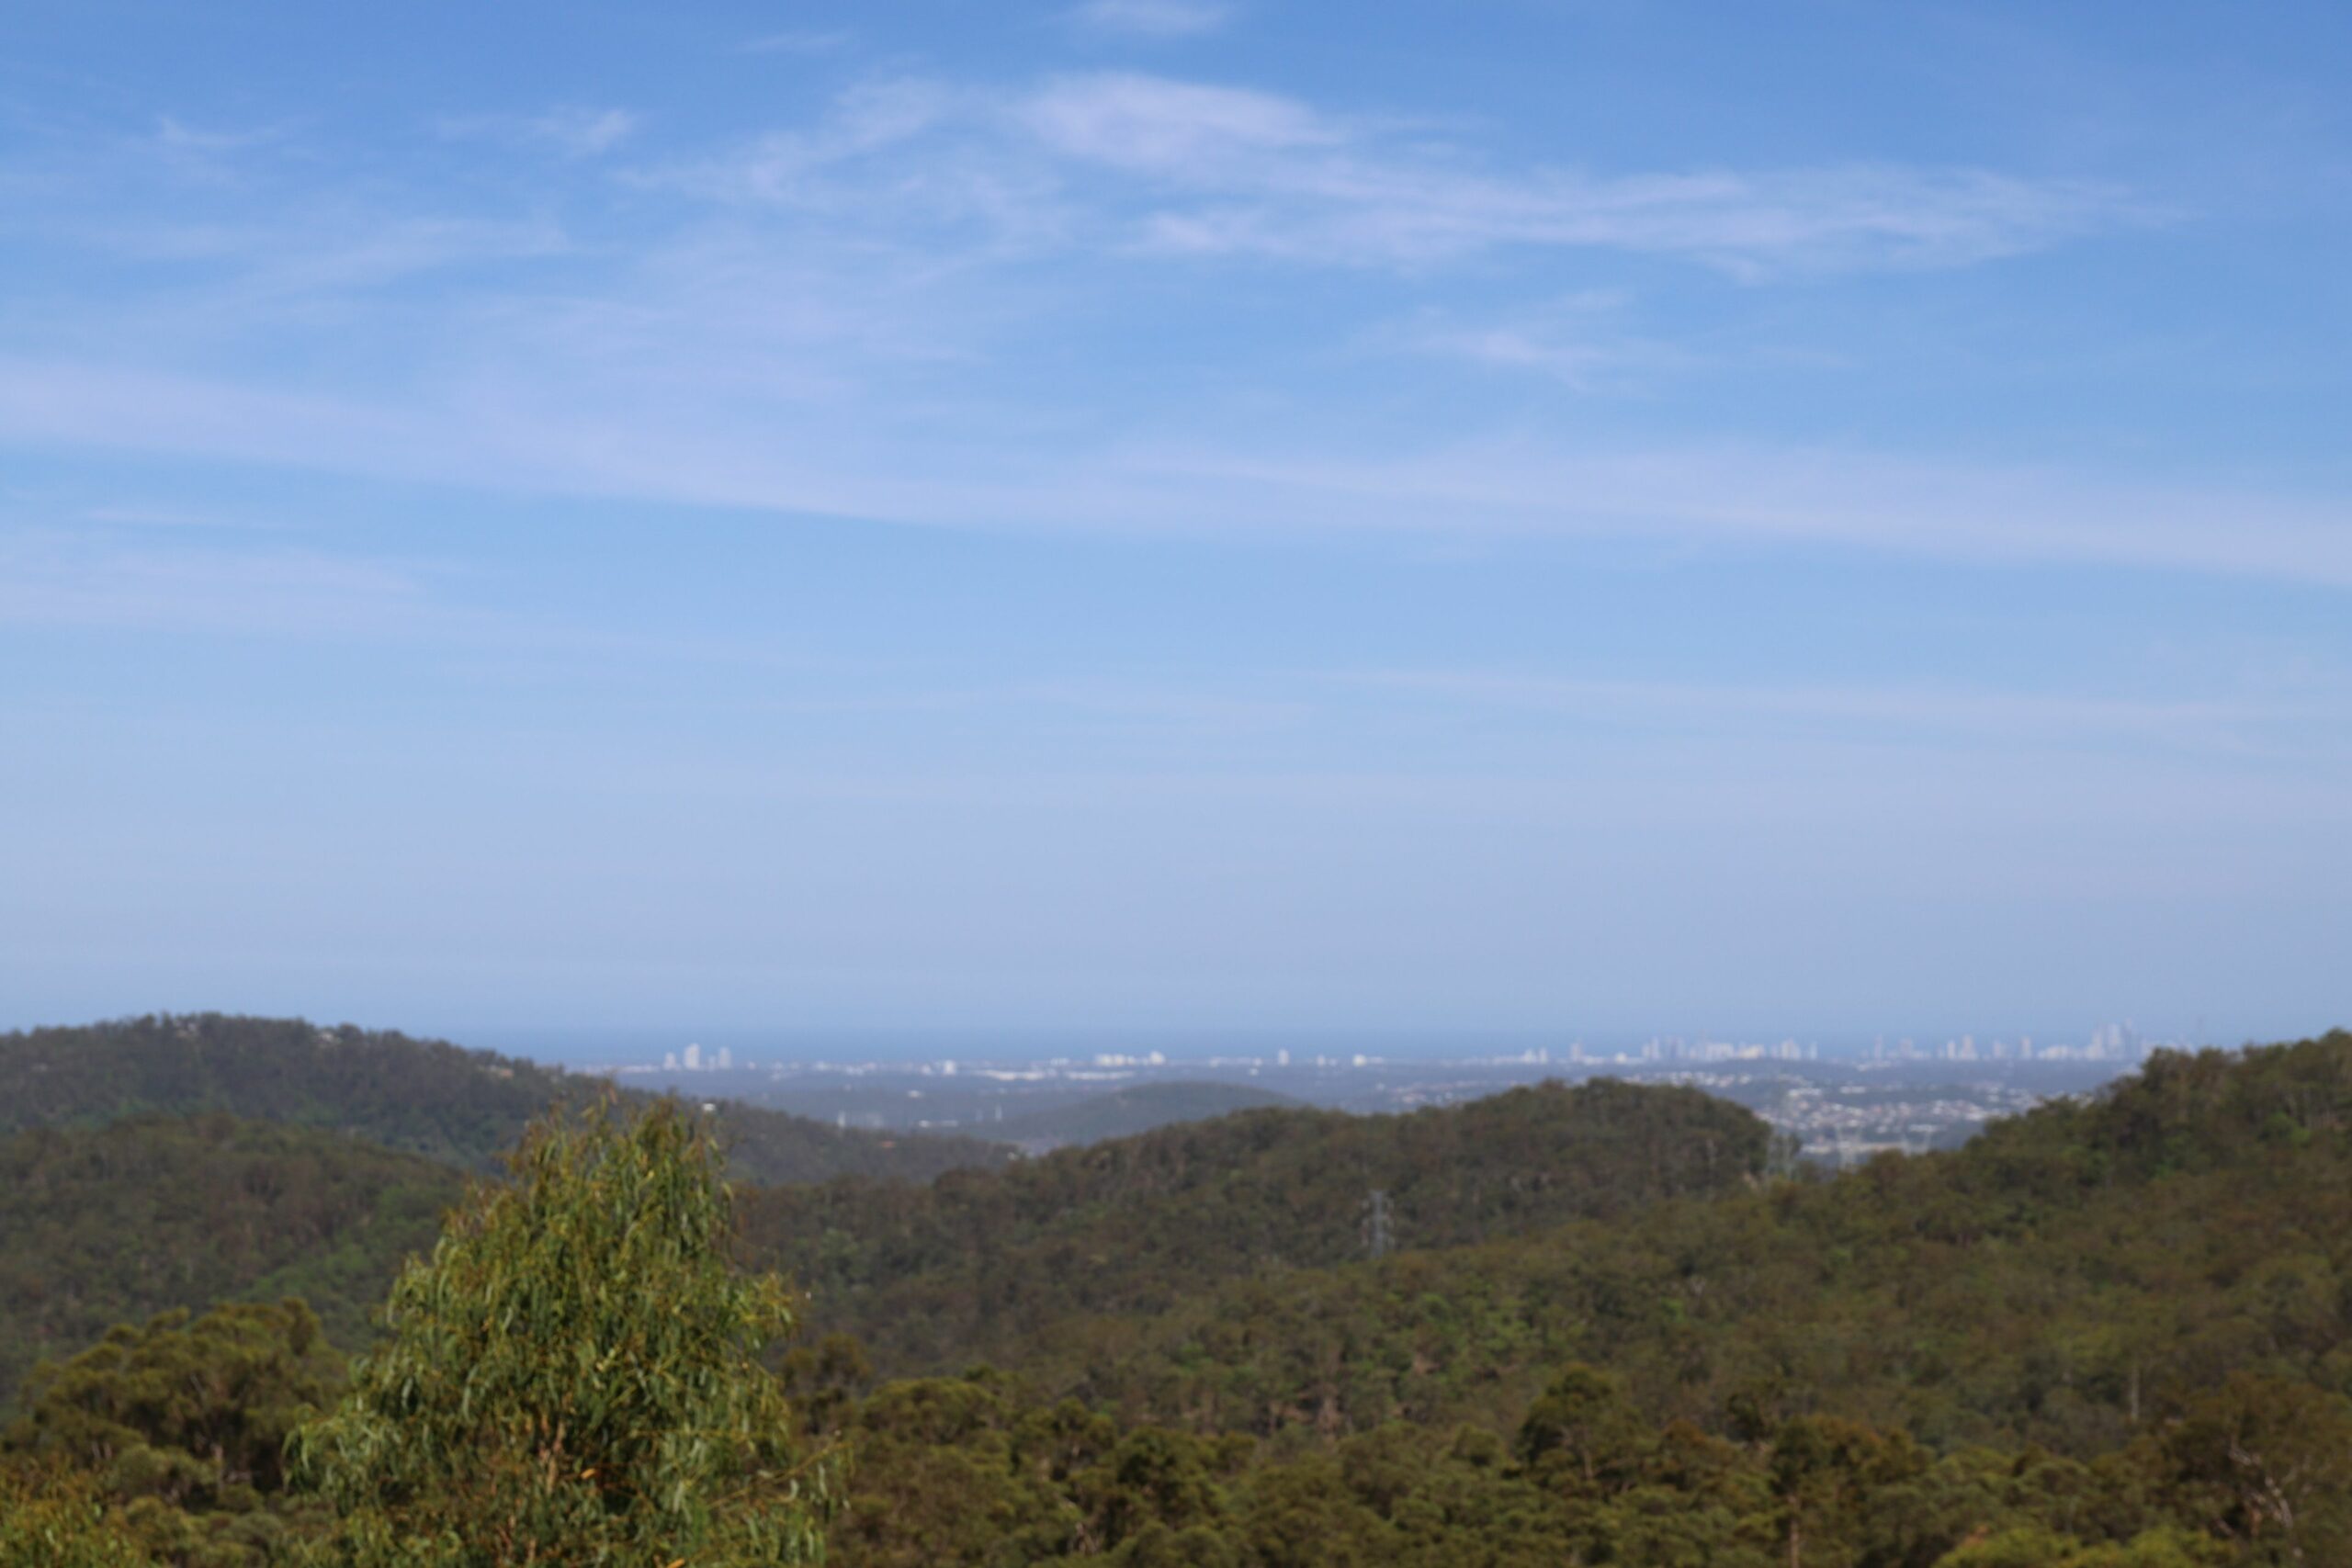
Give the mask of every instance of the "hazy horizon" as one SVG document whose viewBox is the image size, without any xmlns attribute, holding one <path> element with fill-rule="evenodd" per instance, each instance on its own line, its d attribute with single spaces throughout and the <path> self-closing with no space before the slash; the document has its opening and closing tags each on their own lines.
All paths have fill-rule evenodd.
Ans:
<svg viewBox="0 0 2352 1568">
<path fill-rule="evenodd" d="M 567 1020 L 770 1020 L 808 1031 L 1392 1030 L 1410 1034 L 2074 1032 L 2128 1017 L 2156 1036 L 2285 1037 L 2341 1021 L 2352 897 L 2352 457 L 2346 450 L 2352 12 L 2324 5 L 1911 8 L 1517 6 L 1387 11 L 1277 3 L 844 7 L 417 5 L 369 13 L 32 2 L 0 51 L 0 1007 L 29 1021 L 209 1007 L 482 1036 Z"/>
<path fill-rule="evenodd" d="M 1987 1064 L 1994 1045 L 2082 1046 L 2098 1032 L 2125 1026 L 2149 1045 L 2233 1048 L 2321 1035 L 2343 1024 L 2328 1021 L 2264 1032 L 2218 1031 L 2206 1019 L 2177 1030 L 2153 1027 L 2127 1013 L 2066 1026 L 1917 1025 L 1870 1031 L 1811 1031 L 1783 1027 L 1506 1030 L 1314 1027 L 1278 1028 L 1063 1027 L 1032 1029 L 777 1026 L 741 1024 L 450 1025 L 375 1017 L 346 1017 L 329 1012 L 299 1014 L 322 1028 L 351 1024 L 556 1065 L 587 1067 L 651 1065 L 694 1043 L 709 1054 L 727 1046 L 739 1066 L 780 1066 L 820 1063 L 1032 1062 L 1113 1054 L 1163 1053 L 1170 1067 L 1216 1057 L 1365 1054 L 1385 1062 L 1442 1064 L 1544 1051 L 1564 1066 L 1572 1044 L 1598 1056 L 1637 1050 L 1651 1041 L 1815 1047 L 1826 1058 L 1858 1058 L 1883 1045 L 1891 1053 L 1905 1042 L 1931 1057 L 1948 1042 L 1973 1041 Z M 72 1019 L 0 1021 L 0 1032 L 79 1025 L 117 1018 L 226 1010 L 164 1009 Z"/>
</svg>

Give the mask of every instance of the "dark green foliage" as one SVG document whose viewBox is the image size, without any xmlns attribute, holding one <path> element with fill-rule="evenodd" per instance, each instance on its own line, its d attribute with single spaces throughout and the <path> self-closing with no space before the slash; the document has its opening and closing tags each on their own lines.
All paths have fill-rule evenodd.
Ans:
<svg viewBox="0 0 2352 1568">
<path fill-rule="evenodd" d="M 2352 1563 L 2352 1402 L 2298 1382 L 2239 1374 L 2215 1393 L 2196 1402 L 2150 1445 L 2167 1492 L 2182 1499 L 2184 1514 L 2221 1539 L 2275 1548 L 2287 1562 L 2323 1563 Z"/>
<path fill-rule="evenodd" d="M 26 1413 L 0 1436 L 7 1452 L 80 1470 L 124 1531 L 158 1559 L 193 1568 L 239 1568 L 285 1560 L 300 1527 L 283 1508 L 286 1438 L 339 1392 L 345 1369 L 308 1307 L 298 1302 L 223 1306 L 190 1322 L 184 1312 L 162 1315 L 143 1328 L 118 1327 L 91 1350 L 38 1370 L 26 1393 Z"/>
<path fill-rule="evenodd" d="M 154 1568 L 154 1561 L 111 1511 L 89 1478 L 82 1474 L 0 1460 L 0 1568 Z"/>
<path fill-rule="evenodd" d="M 1623 1488 L 1627 1483 L 1640 1421 L 1617 1380 L 1594 1368 L 1576 1364 L 1558 1375 L 1531 1407 L 1519 1430 L 1513 1450 L 1523 1465 L 1556 1490 L 1600 1496 Z"/>
<path fill-rule="evenodd" d="M 387 1341 L 357 1362 L 344 1403 L 294 1439 L 298 1472 L 332 1505 L 337 1520 L 327 1561 L 372 1568 L 494 1568 L 510 1563 L 767 1565 L 817 1557 L 831 1481 L 829 1457 L 798 1455 L 781 1383 L 759 1363 L 761 1350 L 793 1329 L 789 1298 L 780 1279 L 739 1275 L 728 1261 L 729 1202 L 716 1146 L 694 1119 L 666 1104 L 629 1121 L 602 1108 L 537 1124 L 514 1160 L 513 1184 L 481 1187 L 453 1217 L 431 1258 L 405 1269 L 387 1305 Z"/>
<path fill-rule="evenodd" d="M 1030 1562 L 1088 1555 L 1243 1564 L 1468 1562 L 2146 1568 L 2352 1561 L 2352 1035 L 2243 1054 L 2164 1058 L 2091 1103 L 2047 1107 L 1952 1155 L 1888 1159 L 1850 1174 L 1669 1199 L 1476 1246 L 1237 1277 L 1157 1311 L 1039 1313 L 1049 1329 L 1016 1342 L 1012 1359 L 1042 1393 L 1025 1403 L 1002 1380 L 888 1386 L 848 1419 L 884 1463 L 860 1473 L 839 1547 L 845 1562 Z M 1124 1247 L 1110 1215 L 1148 1215 L 1164 1190 L 1136 1177 L 1140 1150 L 1122 1145 L 1068 1165 L 1072 1213 L 1098 1215 L 1075 1257 L 1121 1267 L 1151 1238 L 1147 1224 Z M 952 1514 L 930 1509 L 912 1477 L 954 1476 Z M 1078 1185 L 1088 1173 L 1141 1189 L 1136 1207 Z M 1046 1422 L 1066 1436 L 1057 1465 L 1035 1458 Z M 957 1421 L 909 1425 L 909 1408 L 958 1410 Z M 1030 1234 L 1006 1223 L 976 1233 L 1008 1245 Z M 1049 1287 L 1070 1299 L 1103 1290 L 1086 1279 Z M 1117 1418 L 1053 1401 L 1074 1392 Z M 1117 1452 L 1163 1458 L 1120 1469 Z"/>
<path fill-rule="evenodd" d="M 2206 1517 L 2213 1499 L 2179 1469 L 2178 1443 L 2252 1413 L 2239 1397 L 2087 1465 L 2026 1450 L 1929 1452 L 1904 1435 L 1832 1417 L 1798 1416 L 1758 1442 L 1737 1443 L 1679 1423 L 1643 1423 L 1604 1374 L 1569 1368 L 1513 1437 L 1394 1423 L 1329 1445 L 1206 1437 L 1149 1426 L 1121 1427 L 1074 1404 L 1030 1403 L 1000 1373 L 886 1385 L 847 1416 L 863 1462 L 833 1541 L 833 1560 L 851 1568 L 991 1568 L 1098 1561 L 1261 1568 L 1549 1568 L 1563 1563 L 1647 1568 L 2247 1568 L 2272 1563 L 2336 1564 L 2352 1493 L 2340 1483 L 2342 1401 L 2303 1399 L 2287 1420 L 2301 1446 L 2264 1450 L 2301 1478 L 2294 1519 Z M 2228 1495 L 2247 1496 L 2245 1469 L 2233 1461 Z"/>
<path fill-rule="evenodd" d="M 2219 1568 L 2246 1559 L 2207 1538 L 2165 1526 L 2146 1531 L 2127 1541 L 2090 1544 L 2043 1526 L 2028 1524 L 1974 1540 L 1939 1559 L 1934 1568 Z"/>
<path fill-rule="evenodd" d="M 326 1128 L 479 1171 L 494 1172 L 529 1122 L 553 1105 L 582 1105 L 611 1092 L 605 1082 L 489 1053 L 345 1025 L 327 1029 L 299 1021 L 205 1015 L 153 1017 L 0 1035 L 0 1132 L 38 1125 L 95 1125 L 144 1111 L 226 1111 L 241 1116 Z M 975 1140 L 844 1130 L 777 1112 L 729 1103 L 714 1113 L 736 1177 L 758 1182 L 813 1181 L 846 1174 L 920 1181 L 957 1167 L 1000 1162 L 1007 1151 Z M 650 1102 L 651 1096 L 622 1095 L 632 1103 Z"/>
<path fill-rule="evenodd" d="M 1363 1255 L 1368 1194 L 1385 1191 L 1398 1246 L 1438 1249 L 1549 1226 L 1574 1216 L 1623 1216 L 1672 1195 L 1735 1190 L 1761 1169 L 1768 1129 L 1748 1112 L 1686 1089 L 1639 1088 L 1605 1080 L 1569 1089 L 1554 1084 L 1408 1115 L 1359 1117 L 1317 1111 L 1254 1111 L 1083 1149 L 1065 1150 L 997 1172 L 955 1172 L 922 1189 L 850 1180 L 747 1194 L 743 1215 L 750 1255 L 789 1274 L 811 1292 L 817 1322 L 856 1334 L 888 1371 L 952 1369 L 979 1359 L 1019 1361 L 1090 1314 L 1166 1312 L 1230 1280 L 1274 1280 Z"/>
<path fill-rule="evenodd" d="M 84 1347 L 118 1323 L 139 1323 L 171 1308 L 199 1309 L 218 1301 L 300 1295 L 312 1303 L 334 1343 L 357 1348 L 402 1257 L 431 1245 L 443 1210 L 458 1198 L 463 1180 L 444 1166 L 318 1130 L 241 1121 L 217 1113 L 187 1118 L 142 1117 L 96 1129 L 36 1129 L 0 1143 L 0 1410 L 34 1361 Z"/>
<path fill-rule="evenodd" d="M 1619 1219 L 1582 1220 L 1487 1244 L 1322 1269 L 1262 1271 L 1126 1309 L 1052 1318 L 1050 1333 L 966 1343 L 1041 1382 L 1140 1418 L 1265 1433 L 1297 1424 L 1333 1433 L 1389 1422 L 1516 1421 L 1558 1366 L 1577 1360 L 1609 1369 L 1647 1417 L 1757 1431 L 1811 1412 L 1908 1432 L 1934 1449 L 2029 1441 L 2076 1456 L 2119 1448 L 2242 1371 L 2352 1394 L 2352 1034 L 2232 1056 L 2166 1057 L 2090 1104 L 2049 1106 L 1951 1154 L 1884 1158 L 1842 1176 L 1664 1201 Z M 1100 1296 L 1091 1281 L 1065 1288 L 1064 1298 Z M 2283 1113 L 2302 1134 L 2276 1131 Z"/>
<path fill-rule="evenodd" d="M 781 1359 L 794 1409 L 751 1359 L 782 1299 L 727 1281 L 725 1210 L 666 1202 L 637 1154 L 595 1178 L 610 1132 L 574 1129 L 532 1146 L 546 1183 L 489 1193 L 394 1297 L 396 1340 L 310 1450 L 340 1512 L 345 1558 L 487 1563 L 543 1538 L 540 1561 L 599 1561 L 545 1532 L 605 1529 L 609 1562 L 651 1562 L 652 1534 L 610 1522 L 673 1492 L 657 1480 L 603 1490 L 605 1474 L 731 1460 L 788 1488 L 803 1476 L 784 1438 L 857 1460 L 831 1540 L 838 1562 L 896 1568 L 1094 1562 L 1239 1568 L 2335 1568 L 2352 1551 L 2352 1034 L 2233 1055 L 2165 1056 L 2090 1103 L 2046 1107 L 1954 1153 L 1883 1159 L 1838 1177 L 1764 1178 L 1761 1131 L 1741 1113 L 1664 1090 L 1552 1089 L 1439 1116 L 1366 1120 L 1255 1112 L 910 1190 L 852 1182 L 754 1197 L 761 1244 L 834 1282 L 847 1320 L 881 1327 L 884 1366 L 1001 1353 L 1015 1370 L 875 1384 L 864 1348 L 836 1334 Z M 107 1549 L 111 1491 L 55 1475 L 11 1481 L 23 1508 Z M 724 1529 L 763 1494 L 687 1487 L 661 1530 Z M 729 1344 L 709 1378 L 612 1377 L 615 1343 L 671 1367 L 694 1345 Z M 704 1302 L 741 1333 L 624 1326 L 643 1302 Z M 1388 1191 L 1402 1251 L 1363 1258 L 1363 1193 Z M 642 1253 L 574 1245 L 668 1213 Z M 698 1454 L 642 1439 L 650 1431 L 733 1434 Z M 655 1122 L 703 1154 L 688 1118 Z"/>
</svg>

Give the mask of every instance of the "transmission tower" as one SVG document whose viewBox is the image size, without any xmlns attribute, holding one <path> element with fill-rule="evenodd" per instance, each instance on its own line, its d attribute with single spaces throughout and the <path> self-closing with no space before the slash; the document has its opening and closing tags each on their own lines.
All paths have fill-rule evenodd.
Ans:
<svg viewBox="0 0 2352 1568">
<path fill-rule="evenodd" d="M 1371 1190 L 1367 1201 L 1367 1212 L 1363 1228 L 1367 1253 L 1370 1258 L 1376 1259 L 1386 1256 L 1394 1247 L 1388 1195 L 1384 1190 Z"/>
</svg>

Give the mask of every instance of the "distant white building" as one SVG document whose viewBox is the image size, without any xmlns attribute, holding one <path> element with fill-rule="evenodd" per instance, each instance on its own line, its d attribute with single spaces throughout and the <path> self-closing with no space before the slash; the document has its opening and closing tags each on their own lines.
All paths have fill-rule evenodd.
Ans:
<svg viewBox="0 0 2352 1568">
<path fill-rule="evenodd" d="M 723 1045 L 717 1051 L 716 1068 L 722 1071 L 730 1069 L 732 1066 L 731 1049 Z"/>
<path fill-rule="evenodd" d="M 702 1071 L 701 1046 L 697 1043 L 690 1043 L 684 1048 L 684 1068 L 688 1071 Z"/>
</svg>

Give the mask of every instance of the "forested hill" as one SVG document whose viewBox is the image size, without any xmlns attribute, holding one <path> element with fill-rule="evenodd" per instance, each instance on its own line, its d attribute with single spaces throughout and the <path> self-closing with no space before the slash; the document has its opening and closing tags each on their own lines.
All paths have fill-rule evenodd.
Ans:
<svg viewBox="0 0 2352 1568">
<path fill-rule="evenodd" d="M 2055 1100 L 2021 1116 L 1997 1121 L 1945 1163 L 1956 1181 L 1980 1192 L 2037 1192 L 2045 1197 L 2245 1165 L 2267 1166 L 2277 1153 L 2318 1145 L 2322 1154 L 2344 1155 L 2352 1137 L 2352 1032 L 2338 1030 L 2310 1041 L 2235 1051 L 2162 1052 L 2088 1100 Z"/>
<path fill-rule="evenodd" d="M 887 1371 L 907 1371 L 1014 1355 L 1055 1323 L 1090 1313 L 1157 1313 L 1232 1279 L 1326 1266 L 1380 1251 L 1457 1247 L 1580 1217 L 1622 1217 L 1670 1196 L 1734 1190 L 1762 1169 L 1770 1130 L 1748 1111 L 1689 1089 L 1637 1087 L 1604 1079 L 1571 1089 L 1552 1083 L 1464 1104 L 1399 1115 L 1359 1116 L 1311 1110 L 1248 1111 L 1040 1157 L 994 1172 L 956 1171 L 924 1189 L 852 1180 L 745 1193 L 741 1213 L 751 1256 L 792 1276 L 812 1293 L 812 1322 L 857 1335 Z"/>
<path fill-rule="evenodd" d="M 877 1384 L 854 1342 L 810 1336 L 781 1359 L 803 1428 L 855 1456 L 828 1560 L 854 1568 L 1096 1562 L 1261 1568 L 1618 1563 L 1626 1568 L 2316 1568 L 2352 1558 L 2352 1034 L 2281 1047 L 2156 1058 L 2090 1102 L 2047 1105 L 1952 1153 L 1883 1158 L 1838 1175 L 1765 1166 L 1762 1126 L 1690 1090 L 1556 1086 L 1406 1118 L 1255 1111 L 914 1188 L 854 1181 L 740 1196 L 751 1240 L 821 1287 L 811 1325 L 868 1333 L 887 1371 L 924 1364 L 954 1373 Z M 312 1131 L 213 1116 L 21 1134 L 0 1147 L 0 1287 L 46 1337 L 175 1302 L 302 1292 L 345 1320 L 453 1170 Z M 111 1336 L 0 1429 L 0 1536 L 10 1520 L 10 1446 L 82 1467 L 46 1518 L 101 1496 L 169 1562 L 291 1563 L 324 1519 L 314 1499 L 219 1485 L 223 1432 L 275 1457 L 309 1332 L 299 1310 L 251 1308 Z M 621 1201 L 605 1234 L 634 1234 L 643 1205 Z M 1394 1251 L 1372 1252 L 1378 1192 Z M 657 1316 L 675 1310 L 669 1291 L 637 1289 Z"/>
<path fill-rule="evenodd" d="M 430 1249 L 444 1211 L 458 1200 L 465 1178 L 447 1165 L 317 1129 L 245 1121 L 214 1111 L 187 1118 L 137 1116 L 97 1128 L 29 1129 L 0 1141 L 0 1412 L 34 1360 L 74 1352 L 118 1323 L 139 1323 L 171 1308 L 202 1309 L 219 1301 L 306 1298 L 341 1348 L 358 1348 L 403 1256 Z"/>
<path fill-rule="evenodd" d="M 1621 1377 L 1645 1416 L 1732 1434 L 1816 1412 L 1905 1431 L 1937 1450 L 1985 1442 L 2090 1457 L 2158 1427 L 2238 1373 L 2352 1393 L 2352 1033 L 2236 1054 L 2161 1055 L 2089 1103 L 2054 1103 L 1994 1126 L 1962 1150 L 1920 1156 L 1885 1156 L 1855 1170 L 1686 1200 L 1465 1247 L 1229 1280 L 1153 1309 L 1065 1319 L 1005 1353 L 1039 1387 L 1204 1428 L 1365 1430 L 1389 1420 L 1512 1422 L 1562 1363 L 1592 1362 Z"/>
<path fill-rule="evenodd" d="M 447 1043 L 349 1026 L 324 1028 L 305 1021 L 205 1014 L 145 1018 L 0 1034 L 0 1134 L 34 1125 L 96 1125 L 137 1112 L 187 1113 L 204 1110 L 326 1128 L 476 1170 L 493 1173 L 527 1122 L 552 1105 L 613 1091 L 605 1080 Z M 724 1101 L 715 1113 L 738 1179 L 763 1183 L 817 1181 L 843 1175 L 920 1181 L 960 1167 L 999 1163 L 1010 1151 L 973 1139 L 842 1129 L 775 1111 Z"/>
</svg>

